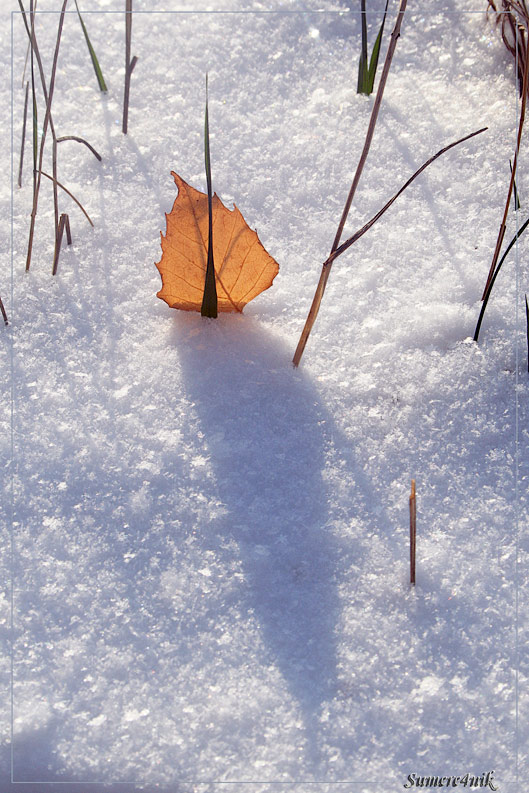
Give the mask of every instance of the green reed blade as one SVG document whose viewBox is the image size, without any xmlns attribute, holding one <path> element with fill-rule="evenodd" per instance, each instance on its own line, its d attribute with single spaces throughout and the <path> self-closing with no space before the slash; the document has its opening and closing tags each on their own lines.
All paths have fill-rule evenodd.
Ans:
<svg viewBox="0 0 529 793">
<path fill-rule="evenodd" d="M 75 0 L 75 4 L 81 25 L 85 38 L 92 62 L 98 83 L 101 92 L 107 92 L 107 86 L 104 79 L 101 68 L 94 49 L 92 45 L 84 22 L 78 6 L 77 0 Z"/>
<path fill-rule="evenodd" d="M 367 77 L 367 85 L 368 93 L 373 92 L 374 83 L 379 56 L 381 43 L 387 12 L 388 4 L 389 0 L 386 0 L 386 4 L 383 16 L 383 20 L 374 45 L 370 61 Z"/>
</svg>

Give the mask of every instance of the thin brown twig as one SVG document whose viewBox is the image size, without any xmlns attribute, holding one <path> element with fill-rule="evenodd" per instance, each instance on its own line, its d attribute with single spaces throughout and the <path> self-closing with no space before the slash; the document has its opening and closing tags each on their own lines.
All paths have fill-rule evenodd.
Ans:
<svg viewBox="0 0 529 793">
<path fill-rule="evenodd" d="M 69 217 L 68 214 L 64 214 L 65 220 L 65 229 L 67 240 L 67 245 L 72 245 L 72 237 L 70 227 Z"/>
<path fill-rule="evenodd" d="M 56 275 L 57 271 L 61 245 L 64 231 L 66 232 L 67 244 L 71 246 L 72 242 L 70 229 L 69 218 L 67 214 L 63 213 L 60 218 L 58 229 L 56 246 L 54 255 L 54 259 L 52 271 L 52 275 Z"/>
<path fill-rule="evenodd" d="M 61 213 L 61 215 L 57 230 L 53 264 L 52 271 L 52 275 L 56 275 L 57 272 L 58 262 L 65 223 L 65 215 Z"/>
<path fill-rule="evenodd" d="M 98 160 L 98 161 L 102 161 L 102 157 L 95 149 L 91 144 L 81 137 L 77 136 L 69 135 L 71 136 L 62 136 L 57 138 L 57 143 L 61 142 L 70 141 L 75 141 L 84 144 L 94 155 Z"/>
<path fill-rule="evenodd" d="M 416 581 L 416 482 L 413 478 L 411 481 L 411 493 L 409 499 L 410 523 L 410 584 L 415 585 Z"/>
<path fill-rule="evenodd" d="M 52 164 L 53 186 L 54 221 L 55 235 L 57 241 L 57 237 L 59 221 L 58 191 L 57 186 L 58 177 L 57 162 L 57 140 L 55 134 L 52 137 Z"/>
<path fill-rule="evenodd" d="M 18 177 L 18 186 L 21 187 L 22 185 L 22 179 L 25 143 L 26 133 L 27 118 L 27 114 L 29 95 L 29 79 L 26 84 L 25 98 L 23 116 L 23 123 L 21 141 L 20 157 Z"/>
<path fill-rule="evenodd" d="M 338 248 L 345 224 L 370 148 L 389 71 L 399 36 L 403 17 L 408 0 L 400 0 L 400 4 L 396 22 L 392 32 L 372 111 L 364 145 L 336 234 L 331 251 L 331 256 Z M 294 366 L 298 366 L 304 351 L 309 335 L 316 320 L 328 280 L 330 274 L 331 264 L 323 266 L 312 304 L 295 352 L 293 360 Z"/>
<path fill-rule="evenodd" d="M 400 30 L 406 6 L 408 0 L 401 0 L 396 22 L 392 32 L 377 92 L 372 111 L 364 145 L 353 180 L 331 250 L 331 254 L 338 247 L 356 190 L 370 149 L 389 71 L 398 39 L 400 36 Z"/>
<path fill-rule="evenodd" d="M 35 82 L 34 52 L 31 43 L 33 38 L 35 17 L 33 12 L 36 8 L 36 0 L 33 6 L 33 0 L 30 0 L 30 8 L 32 12 L 31 25 L 31 33 L 28 28 L 29 40 L 29 46 L 31 50 L 30 64 L 31 74 L 32 100 L 32 142 L 33 164 L 33 196 L 35 196 L 37 181 L 37 167 L 38 145 L 38 131 L 37 104 Z"/>
<path fill-rule="evenodd" d="M 407 181 L 387 203 L 383 206 L 381 210 L 362 227 L 336 249 L 328 258 L 323 266 L 328 269 L 330 264 L 370 229 L 391 206 L 395 201 L 427 167 L 442 155 L 454 147 L 487 130 L 486 126 L 444 147 L 424 163 Z"/>
<path fill-rule="evenodd" d="M 92 227 L 94 226 L 94 224 L 86 211 L 79 200 L 60 182 L 55 180 L 52 176 L 42 170 L 40 174 L 53 182 L 56 181 L 56 186 L 60 188 L 76 203 L 83 213 Z"/>
</svg>

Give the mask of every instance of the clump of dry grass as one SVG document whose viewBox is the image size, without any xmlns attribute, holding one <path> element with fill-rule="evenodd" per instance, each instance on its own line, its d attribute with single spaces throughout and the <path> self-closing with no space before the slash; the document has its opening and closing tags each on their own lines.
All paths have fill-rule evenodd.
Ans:
<svg viewBox="0 0 529 793">
<path fill-rule="evenodd" d="M 32 258 L 35 229 L 41 183 L 43 176 L 52 181 L 53 189 L 55 246 L 52 273 L 56 275 L 60 248 L 63 234 L 65 230 L 68 244 L 72 243 L 70 231 L 69 217 L 64 213 L 60 216 L 58 192 L 59 188 L 73 199 L 83 212 L 92 226 L 92 221 L 80 203 L 58 179 L 58 144 L 70 140 L 82 143 L 87 146 L 97 159 L 101 160 L 100 156 L 86 140 L 77 136 L 69 136 L 57 137 L 52 114 L 52 106 L 59 53 L 68 0 L 64 0 L 59 15 L 57 35 L 50 77 L 47 82 L 44 70 L 35 29 L 36 0 L 30 0 L 29 16 L 25 9 L 22 0 L 18 0 L 23 22 L 28 36 L 31 55 L 31 64 L 33 107 L 33 127 L 34 171 L 33 200 L 26 263 L 26 270 L 29 270 Z M 34 65 L 36 61 L 40 77 L 45 107 L 45 113 L 39 145 L 36 121 L 37 116 L 34 79 Z M 43 160 L 48 128 L 52 139 L 52 175 L 43 171 Z M 19 184 L 21 184 L 22 166 L 27 109 L 28 102 L 25 102 L 21 152 L 21 163 L 19 173 Z M 26 99 L 30 89 L 26 86 Z"/>
<path fill-rule="evenodd" d="M 523 89 L 523 76 L 527 55 L 528 46 L 529 12 L 525 0 L 501 0 L 501 6 L 499 0 L 488 0 L 489 7 L 488 11 L 494 14 L 494 24 L 500 29 L 503 43 L 515 59 L 520 95 Z"/>
<path fill-rule="evenodd" d="M 514 58 L 519 90 L 521 98 L 521 104 L 515 153 L 511 168 L 511 175 L 502 219 L 491 264 L 482 296 L 482 305 L 473 340 L 478 341 L 482 321 L 494 282 L 509 250 L 527 226 L 526 222 L 512 240 L 501 259 L 500 255 L 505 235 L 508 211 L 513 193 L 515 197 L 515 210 L 518 206 L 515 178 L 525 117 L 527 96 L 529 92 L 529 59 L 528 55 L 529 35 L 529 11 L 525 0 L 500 0 L 488 0 L 488 12 L 494 14 L 494 24 L 500 29 L 502 39 L 507 49 Z"/>
</svg>

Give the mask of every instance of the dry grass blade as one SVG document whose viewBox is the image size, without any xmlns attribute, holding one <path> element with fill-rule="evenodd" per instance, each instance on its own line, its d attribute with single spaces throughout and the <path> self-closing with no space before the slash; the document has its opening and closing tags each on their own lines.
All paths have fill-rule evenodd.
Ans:
<svg viewBox="0 0 529 793">
<path fill-rule="evenodd" d="M 384 206 L 379 212 L 360 229 L 337 248 L 328 258 L 323 266 L 328 267 L 333 261 L 353 244 L 371 228 L 390 207 L 395 201 L 427 167 L 442 155 L 454 147 L 487 130 L 489 128 L 485 127 L 470 134 L 448 145 L 440 150 L 423 164 L 407 181 L 389 201 Z"/>
<path fill-rule="evenodd" d="M 93 222 L 79 200 L 61 183 L 53 178 L 54 177 L 43 171 L 41 171 L 40 174 L 55 183 L 57 187 L 63 190 L 77 205 L 81 210 L 85 216 L 92 227 L 94 226 Z"/>
<path fill-rule="evenodd" d="M 474 341 L 477 342 L 479 338 L 480 329 L 491 293 L 496 279 L 508 254 L 513 246 L 529 225 L 529 217 L 519 229 L 507 247 L 497 265 L 485 291 L 478 320 L 475 331 L 474 337 Z"/>
<path fill-rule="evenodd" d="M 58 183 L 56 169 L 56 138 L 51 111 L 58 56 L 65 13 L 68 0 L 64 0 L 60 14 L 49 88 L 48 90 L 34 28 L 34 16 L 33 3 L 31 3 L 30 9 L 31 31 L 27 22 L 26 13 L 22 4 L 21 0 L 18 0 L 25 26 L 29 36 L 33 54 L 38 64 L 46 106 L 46 110 L 41 137 L 37 178 L 34 191 L 26 265 L 26 270 L 29 270 L 31 261 L 35 226 L 42 171 L 44 148 L 48 126 L 51 130 L 54 144 L 53 157 L 53 178 L 55 229 L 57 235 L 58 225 L 58 202 L 57 187 Z"/>
<path fill-rule="evenodd" d="M 517 188 L 516 182 L 515 179 L 513 183 L 514 195 L 514 207 L 515 211 L 518 211 L 521 207 L 521 203 L 519 198 L 519 194 Z M 509 161 L 510 169 L 512 175 L 512 163 L 510 159 Z"/>
<path fill-rule="evenodd" d="M 410 523 L 410 584 L 415 585 L 416 581 L 416 479 L 411 479 L 411 493 L 409 499 Z"/>
<path fill-rule="evenodd" d="M 373 226 L 412 182 L 432 163 L 443 154 L 463 142 L 485 131 L 488 128 L 482 128 L 454 142 L 443 148 L 434 155 L 419 168 L 384 206 L 379 212 L 360 229 L 332 252 L 322 266 L 322 271 L 311 309 L 304 330 L 296 351 L 296 355 L 293 362 L 296 366 L 316 317 L 329 276 L 332 264 L 336 258 L 344 252 Z M 302 343 L 301 351 L 296 359 Z"/>
<path fill-rule="evenodd" d="M 407 5 L 407 0 L 401 0 L 396 22 L 392 32 L 388 49 L 369 124 L 364 145 L 337 231 L 332 247 L 331 254 L 338 247 L 352 202 L 370 149 L 387 79 L 397 42 L 400 35 L 400 30 L 404 13 Z"/>
<path fill-rule="evenodd" d="M 101 155 L 97 152 L 93 146 L 84 139 L 78 136 L 69 135 L 71 136 L 62 136 L 57 139 L 57 143 L 68 141 L 75 141 L 84 144 L 94 155 L 99 161 L 103 161 Z"/>
<path fill-rule="evenodd" d="M 23 123 L 21 141 L 20 160 L 19 165 L 18 182 L 18 186 L 21 187 L 22 185 L 23 161 L 24 159 L 24 153 L 26 132 L 27 116 L 28 105 L 29 95 L 29 80 L 26 83 L 25 99 L 23 115 Z"/>
<path fill-rule="evenodd" d="M 67 214 L 63 213 L 60 218 L 55 249 L 54 259 L 52 271 L 52 275 L 56 275 L 57 271 L 61 245 L 64 232 L 66 232 L 67 242 L 68 246 L 72 244 L 72 239 L 70 229 L 69 218 Z"/>
<path fill-rule="evenodd" d="M 392 32 L 373 107 L 364 145 L 336 234 L 331 251 L 331 255 L 338 248 L 346 221 L 370 148 L 389 71 L 399 36 L 403 17 L 408 0 L 400 0 L 400 4 L 396 22 Z M 330 266 L 323 267 L 310 310 L 293 358 L 293 366 L 298 366 L 314 323 L 316 319 L 330 273 Z"/>
<path fill-rule="evenodd" d="M 525 0 L 501 0 L 501 4 L 494 0 L 488 0 L 489 9 L 495 16 L 495 23 L 500 29 L 503 42 L 515 60 L 520 94 L 523 90 L 523 76 L 527 54 L 527 32 L 529 28 L 529 12 Z M 522 20 L 521 25 L 518 19 Z"/>
</svg>

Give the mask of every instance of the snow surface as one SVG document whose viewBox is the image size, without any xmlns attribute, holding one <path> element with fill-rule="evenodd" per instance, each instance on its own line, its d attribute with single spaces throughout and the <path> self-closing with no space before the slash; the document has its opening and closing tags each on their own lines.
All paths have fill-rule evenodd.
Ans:
<svg viewBox="0 0 529 793">
<path fill-rule="evenodd" d="M 14 82 L 1 81 L 2 173 L 13 173 L 0 190 L 1 291 L 11 322 L 1 333 L 4 372 L 2 408 L 3 493 L 2 688 L 4 695 L 0 791 L 247 791 L 398 791 L 410 775 L 479 775 L 493 769 L 501 793 L 523 790 L 528 774 L 526 485 L 528 472 L 527 373 L 523 295 L 528 289 L 525 237 L 506 263 L 493 292 L 478 346 L 471 341 L 503 207 L 515 141 L 517 104 L 512 60 L 485 19 L 485 0 L 426 0 L 408 5 L 370 154 L 347 225 L 349 233 L 364 224 L 427 158 L 452 141 L 486 125 L 489 131 L 447 153 L 420 176 L 377 225 L 335 263 L 322 307 L 299 370 L 290 364 L 324 260 L 329 252 L 365 135 L 373 100 L 355 93 L 360 30 L 358 3 L 212 0 L 134 2 L 132 53 L 140 57 L 132 78 L 128 137 L 121 134 L 124 18 L 119 0 L 85 0 L 80 4 L 110 90 L 99 94 L 77 18 L 68 15 L 63 35 L 53 109 L 57 135 L 81 134 L 102 153 L 102 163 L 74 141 L 59 144 L 59 179 L 82 201 L 95 223 L 94 229 L 63 194 L 60 209 L 70 213 L 74 245 L 61 253 L 59 273 L 52 279 L 51 189 L 43 184 L 32 270 L 24 272 L 31 199 L 29 144 L 22 190 L 16 187 L 24 90 L 21 82 L 26 46 L 23 27 L 14 0 L 2 0 L 1 65 Z M 234 200 L 281 268 L 274 285 L 237 316 L 225 314 L 216 321 L 173 310 L 158 299 L 160 235 L 176 194 L 170 170 L 204 190 L 203 120 L 206 71 L 209 75 L 213 187 L 229 206 Z M 411 478 L 417 479 L 417 587 L 408 586 L 408 499 Z M 58 15 L 38 14 L 38 38 L 49 74 Z M 527 147 L 522 146 L 518 183 L 524 220 L 528 198 Z M 384 3 L 368 3 L 370 42 Z M 398 5 L 391 1 L 382 58 Z M 39 0 L 40 11 L 58 11 L 59 2 Z M 10 750 L 11 657 L 14 743 Z M 518 222 L 511 211 L 506 241 Z M 9 292 L 12 217 L 12 286 Z"/>
</svg>

